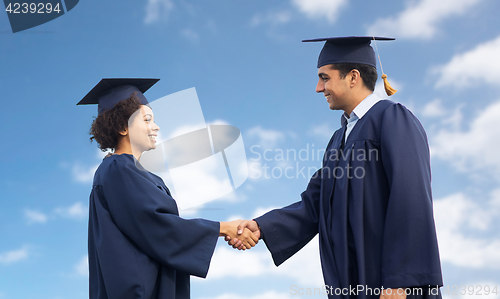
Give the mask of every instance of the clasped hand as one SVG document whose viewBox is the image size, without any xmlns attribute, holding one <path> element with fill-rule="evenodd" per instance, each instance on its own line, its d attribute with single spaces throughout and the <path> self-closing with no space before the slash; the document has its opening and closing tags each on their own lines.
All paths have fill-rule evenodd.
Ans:
<svg viewBox="0 0 500 299">
<path fill-rule="evenodd" d="M 231 245 L 235 248 L 242 250 L 249 249 L 257 244 L 261 233 L 256 234 L 250 229 L 243 225 L 247 220 L 243 221 L 241 219 L 228 222 L 220 222 L 220 236 L 225 236 L 225 240 Z M 229 243 L 234 242 L 233 245 Z"/>
<path fill-rule="evenodd" d="M 229 245 L 236 249 L 241 250 L 249 249 L 246 244 L 244 237 L 246 232 L 250 232 L 252 236 L 253 234 L 252 240 L 258 240 L 254 243 L 256 244 L 261 235 L 259 225 L 253 220 L 237 220 L 239 224 L 237 226 L 237 237 L 226 236 L 225 239 Z"/>
</svg>

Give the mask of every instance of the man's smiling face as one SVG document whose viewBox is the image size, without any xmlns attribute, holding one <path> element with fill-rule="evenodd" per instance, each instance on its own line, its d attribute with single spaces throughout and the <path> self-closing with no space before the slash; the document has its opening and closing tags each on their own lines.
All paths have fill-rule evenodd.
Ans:
<svg viewBox="0 0 500 299">
<path fill-rule="evenodd" d="M 320 93 L 321 92 L 323 93 L 329 104 L 329 108 L 333 110 L 345 110 L 347 104 L 348 97 L 345 96 L 349 94 L 350 88 L 348 77 L 341 78 L 339 71 L 331 68 L 331 65 L 326 65 L 318 68 L 318 75 L 319 79 L 316 88 L 316 92 Z"/>
</svg>

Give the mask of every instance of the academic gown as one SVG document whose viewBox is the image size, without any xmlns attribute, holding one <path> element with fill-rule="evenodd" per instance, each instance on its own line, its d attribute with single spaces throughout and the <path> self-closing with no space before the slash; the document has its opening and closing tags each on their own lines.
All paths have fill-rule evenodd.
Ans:
<svg viewBox="0 0 500 299">
<path fill-rule="evenodd" d="M 179 217 L 177 205 L 161 178 L 137 167 L 133 155 L 122 154 L 106 157 L 96 171 L 90 197 L 88 246 L 90 299 L 135 299 L 140 298 L 169 299 L 190 298 L 190 275 L 206 277 L 210 262 L 219 234 L 220 223 L 202 219 L 187 220 Z"/>
<path fill-rule="evenodd" d="M 441 298 L 437 286 L 442 286 L 442 276 L 432 207 L 430 157 L 425 131 L 415 116 L 402 105 L 386 100 L 377 102 L 355 125 L 341 150 L 345 126 L 335 132 L 331 139 L 324 156 L 323 167 L 314 174 L 299 201 L 284 208 L 271 211 L 255 220 L 259 224 L 265 242 L 277 266 L 293 255 L 319 233 L 320 256 L 324 280 L 329 298 L 379 298 L 381 288 L 422 287 L 422 293 L 414 293 L 406 298 Z"/>
</svg>

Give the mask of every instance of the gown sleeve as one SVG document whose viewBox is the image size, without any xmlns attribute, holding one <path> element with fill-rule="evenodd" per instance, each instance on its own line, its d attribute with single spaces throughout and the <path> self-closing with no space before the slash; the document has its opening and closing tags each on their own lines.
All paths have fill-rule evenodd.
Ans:
<svg viewBox="0 0 500 299">
<path fill-rule="evenodd" d="M 302 200 L 280 209 L 273 210 L 255 219 L 261 229 L 265 243 L 272 255 L 275 265 L 278 266 L 306 245 L 318 232 L 319 206 L 319 202 L 321 182 L 321 173 L 322 169 L 319 169 L 312 177 L 306 189 L 301 195 Z"/>
<path fill-rule="evenodd" d="M 108 210 L 117 227 L 146 254 L 157 261 L 176 270 L 200 277 L 206 277 L 211 259 L 219 234 L 220 223 L 202 219 L 184 219 L 178 216 L 176 203 L 171 197 L 148 177 L 148 173 L 137 169 L 133 160 L 128 157 L 117 156 L 111 163 L 103 179 L 102 190 L 106 202 L 102 203 Z"/>
<path fill-rule="evenodd" d="M 415 116 L 401 104 L 394 104 L 386 109 L 383 114 L 381 129 L 381 158 L 389 185 L 389 195 L 383 235 L 381 281 L 383 286 L 392 288 L 442 285 L 441 269 L 438 248 L 433 212 L 431 186 L 430 155 L 426 135 L 422 126 Z"/>
</svg>

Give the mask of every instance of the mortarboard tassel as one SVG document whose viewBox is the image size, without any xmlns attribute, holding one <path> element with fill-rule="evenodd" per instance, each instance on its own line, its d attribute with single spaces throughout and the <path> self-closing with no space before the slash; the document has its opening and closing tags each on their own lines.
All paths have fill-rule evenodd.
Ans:
<svg viewBox="0 0 500 299">
<path fill-rule="evenodd" d="M 390 96 L 396 93 L 397 91 L 397 90 L 393 88 L 390 84 L 387 79 L 387 75 L 385 74 L 384 74 L 380 77 L 382 78 L 384 83 L 384 87 L 388 96 Z"/>
<path fill-rule="evenodd" d="M 377 46 L 375 37 L 373 37 L 373 39 L 375 46 L 377 54 L 381 69 L 382 73 L 381 79 L 382 78 L 384 83 L 384 87 L 388 96 L 390 96 L 396 93 L 397 91 L 397 90 L 393 88 L 390 84 L 387 79 L 387 75 L 384 73 L 382 64 Z"/>
</svg>

